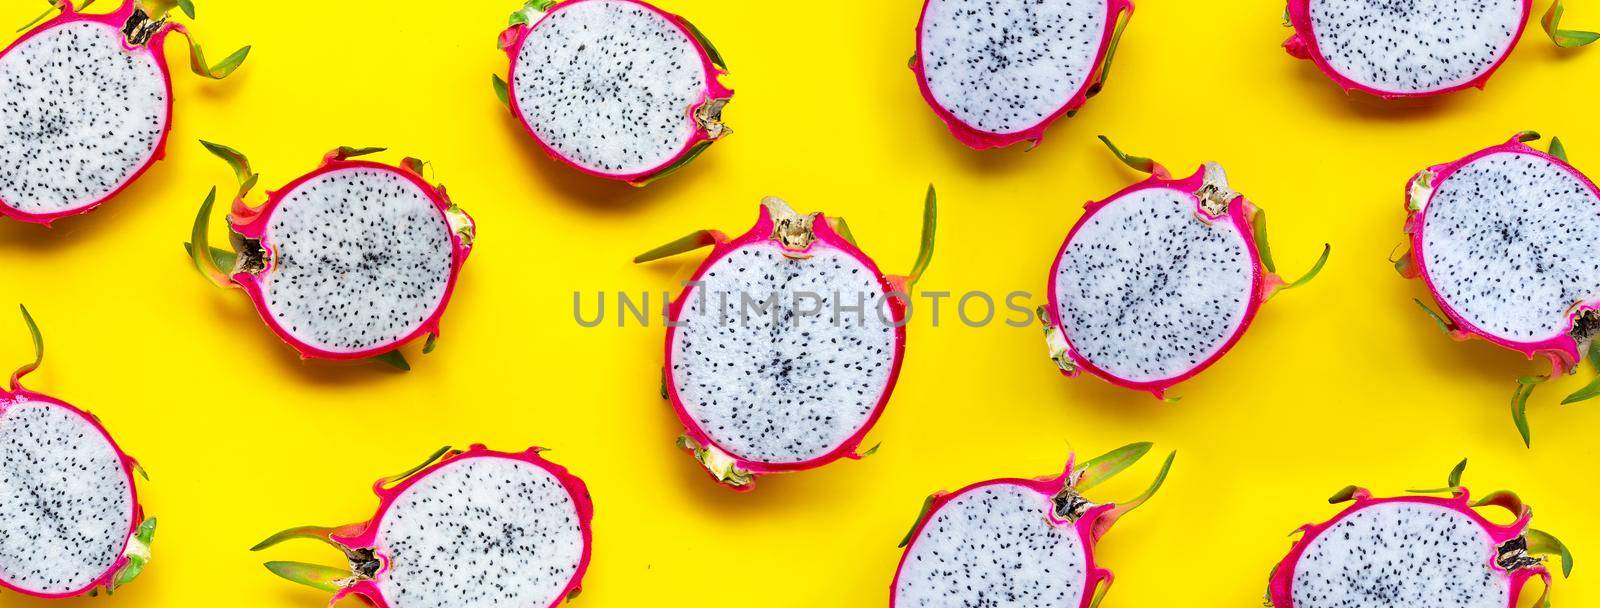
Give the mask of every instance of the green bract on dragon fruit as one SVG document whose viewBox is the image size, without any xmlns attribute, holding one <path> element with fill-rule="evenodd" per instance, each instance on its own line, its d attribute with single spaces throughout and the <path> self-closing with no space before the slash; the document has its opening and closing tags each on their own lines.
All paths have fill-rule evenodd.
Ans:
<svg viewBox="0 0 1600 608">
<path fill-rule="evenodd" d="M 181 7 L 189 18 L 194 18 L 193 4 L 171 0 L 126 0 L 110 14 L 89 14 L 78 12 L 93 0 L 75 6 L 72 0 L 52 0 L 53 8 L 42 19 L 59 9 L 60 14 L 31 29 L 0 54 L 0 81 L 6 82 L 0 101 L 0 201 L 0 213 L 25 222 L 49 224 L 61 218 L 89 212 L 122 191 L 162 157 L 171 124 L 173 95 L 163 44 L 169 34 L 175 32 L 190 40 L 192 71 L 203 77 L 221 80 L 243 63 L 251 47 L 244 47 L 214 65 L 208 65 L 203 52 L 184 26 L 169 19 L 170 10 Z"/>
</svg>

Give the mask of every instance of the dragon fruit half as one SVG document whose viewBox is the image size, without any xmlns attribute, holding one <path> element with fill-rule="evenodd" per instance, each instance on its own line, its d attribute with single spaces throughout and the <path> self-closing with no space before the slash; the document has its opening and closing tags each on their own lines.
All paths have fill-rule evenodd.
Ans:
<svg viewBox="0 0 1600 608">
<path fill-rule="evenodd" d="M 1045 2 L 1026 0 L 925 0 L 918 26 L 917 50 L 909 65 L 917 77 L 924 98 L 960 142 L 976 149 L 1002 147 L 1025 141 L 1037 144 L 1050 124 L 1061 117 L 1073 115 L 1089 98 L 1099 93 L 1109 73 L 1116 47 L 1134 7 L 1129 0 L 1064 0 Z"/>
<path fill-rule="evenodd" d="M 1600 231 L 1600 189 L 1566 161 L 1564 145 L 1554 138 L 1548 154 L 1526 145 L 1540 135 L 1523 131 L 1504 144 L 1490 147 L 1453 162 L 1434 166 L 1417 174 L 1407 183 L 1407 232 L 1410 250 L 1396 262 L 1397 271 L 1409 278 L 1422 278 L 1443 312 L 1442 316 L 1416 301 L 1447 333 L 1459 341 L 1477 337 L 1533 357 L 1548 358 L 1555 374 L 1575 372 L 1584 351 L 1598 365 L 1594 336 L 1600 328 Z M 1525 406 L 1534 386 L 1550 376 L 1521 377 L 1512 401 L 1513 417 L 1525 443 L 1530 440 Z M 1568 403 L 1600 395 L 1599 381 L 1566 398 Z"/>
<path fill-rule="evenodd" d="M 132 474 L 143 471 L 130 455 L 123 453 L 95 416 L 61 401 L 23 388 L 19 381 L 42 364 L 44 350 L 41 334 L 25 307 L 21 312 L 35 343 L 35 359 L 12 374 L 10 391 L 0 388 L 0 523 L 0 588 L 44 598 L 63 598 L 105 591 L 109 593 L 137 577 L 147 565 L 157 520 L 144 518 Z"/>
<path fill-rule="evenodd" d="M 0 213 L 27 222 L 47 224 L 64 217 L 86 213 L 121 192 L 161 157 L 171 124 L 172 90 L 162 43 L 170 32 L 181 34 L 190 40 L 193 72 L 216 80 L 227 76 L 243 62 L 250 47 L 240 49 L 215 66 L 208 66 L 202 51 L 183 25 L 168 20 L 168 11 L 179 5 L 192 20 L 193 4 L 168 0 L 127 0 L 112 14 L 80 14 L 70 0 L 51 0 L 61 14 L 27 32 L 0 55 L 0 81 L 7 83 L 0 95 L 0 131 L 7 135 L 0 143 Z"/>
<path fill-rule="evenodd" d="M 1543 564 L 1545 556 L 1560 556 L 1564 575 L 1570 575 L 1574 560 L 1565 546 L 1552 535 L 1529 527 L 1532 512 L 1515 494 L 1501 490 L 1474 502 L 1459 481 L 1467 462 L 1463 461 L 1451 471 L 1447 488 L 1417 491 L 1413 494 L 1449 494 L 1449 498 L 1417 495 L 1375 499 L 1368 490 L 1350 486 L 1337 493 L 1329 500 L 1330 504 L 1353 503 L 1329 522 L 1303 527 L 1288 556 L 1272 571 L 1266 605 L 1278 608 L 1341 608 L 1353 606 L 1405 606 L 1415 608 L 1515 608 L 1525 584 L 1535 576 L 1544 579 L 1545 593 L 1535 605 L 1547 608 L 1551 575 Z M 1507 526 L 1493 523 L 1474 509 L 1491 506 L 1508 510 L 1515 520 Z"/>
<path fill-rule="evenodd" d="M 1303 277 L 1289 284 L 1277 276 L 1266 238 L 1265 214 L 1231 189 L 1219 164 L 1207 163 L 1188 178 L 1174 180 L 1164 167 L 1147 158 L 1128 156 L 1101 136 L 1101 140 L 1127 165 L 1150 174 L 1151 178 L 1120 191 L 1104 201 L 1092 203 L 1067 236 L 1049 273 L 1050 306 L 1039 311 L 1051 359 L 1070 377 L 1085 369 L 1120 386 L 1148 391 L 1163 399 L 1168 388 L 1202 371 L 1224 355 L 1246 330 L 1260 305 L 1280 291 L 1307 283 L 1323 268 L 1330 250 L 1327 246 L 1313 268 Z"/>
<path fill-rule="evenodd" d="M 1372 2 L 1368 0 L 1289 0 L 1284 21 L 1296 31 L 1283 45 L 1290 55 L 1310 61 L 1346 91 L 1360 91 L 1388 99 L 1440 95 L 1471 87 L 1481 88 L 1509 55 L 1520 38 L 1532 9 L 1532 0 L 1419 0 L 1403 2 Z M 1596 33 L 1559 29 L 1559 21 L 1564 10 L 1560 0 L 1554 0 L 1541 22 L 1553 42 L 1564 48 L 1586 45 L 1599 37 Z"/>
<path fill-rule="evenodd" d="M 497 93 L 549 155 L 587 174 L 642 185 L 681 168 L 730 131 L 720 115 L 734 93 L 718 81 L 728 71 L 720 54 L 696 27 L 684 19 L 637 0 L 528 0 L 499 38 L 499 45 L 511 58 L 508 79 L 493 76 Z"/>
<path fill-rule="evenodd" d="M 354 594 L 381 608 L 426 608 L 488 606 L 546 608 L 577 596 L 591 556 L 593 506 L 585 484 L 562 467 L 542 458 L 538 447 L 519 453 L 496 452 L 476 444 L 466 452 L 441 450 L 417 467 L 398 476 L 378 480 L 373 489 L 381 501 L 373 520 L 334 528 L 302 527 L 282 531 L 251 549 L 259 551 L 291 539 L 313 539 L 341 550 L 349 561 L 348 569 L 294 562 L 267 562 L 266 568 L 285 579 L 336 594 L 332 602 Z"/>
<path fill-rule="evenodd" d="M 424 162 L 408 157 L 398 167 L 352 158 L 384 150 L 380 148 L 340 148 L 328 153 L 320 167 L 267 194 L 269 200 L 257 208 L 243 202 L 258 178 L 243 155 L 227 146 L 201 142 L 235 169 L 240 185 L 229 219 L 233 252 L 208 247 L 208 229 L 216 192 L 214 188 L 197 214 L 188 250 L 197 269 L 219 287 L 231 283 L 245 291 L 268 326 L 303 357 L 342 360 L 375 357 L 408 369 L 397 348 L 426 334 L 425 352 L 432 351 L 441 319 L 476 234 L 473 220 L 449 199 L 443 187 L 430 185 L 423 177 Z"/>
<path fill-rule="evenodd" d="M 859 458 L 875 451 L 857 452 L 864 437 L 884 410 L 897 379 L 905 348 L 906 303 L 911 289 L 931 262 L 936 212 L 935 193 L 930 186 L 925 204 L 921 252 L 908 276 L 887 276 L 857 247 L 844 219 L 797 213 L 777 197 L 764 199 L 757 224 L 747 233 L 731 240 L 718 231 L 702 230 L 634 258 L 638 264 L 714 245 L 714 249 L 669 309 L 662 396 L 669 399 L 686 430 L 678 445 L 692 454 L 716 480 L 734 489 L 749 490 L 757 475 L 811 469 L 844 457 Z"/>
<path fill-rule="evenodd" d="M 1076 467 L 1070 458 L 1065 472 L 1056 478 L 989 480 L 953 492 L 929 495 L 919 519 L 900 547 L 906 547 L 891 588 L 891 608 L 961 608 L 977 606 L 1027 606 L 1035 608 L 1090 608 L 1099 604 L 1112 583 L 1112 573 L 1096 563 L 1095 545 L 1119 519 L 1148 500 L 1163 483 L 1176 454 L 1168 456 L 1152 486 L 1137 498 L 1122 504 L 1095 504 L 1081 494 L 1132 465 L 1150 451 L 1151 443 L 1130 444 Z"/>
</svg>

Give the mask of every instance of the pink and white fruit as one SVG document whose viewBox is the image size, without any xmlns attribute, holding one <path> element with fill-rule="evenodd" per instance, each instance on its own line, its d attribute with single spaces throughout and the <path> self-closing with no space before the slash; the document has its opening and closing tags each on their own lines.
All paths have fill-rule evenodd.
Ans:
<svg viewBox="0 0 1600 608">
<path fill-rule="evenodd" d="M 1026 606 L 1032 608 L 1090 608 L 1099 604 L 1112 583 L 1112 574 L 1096 560 L 1096 546 L 1115 522 L 1150 498 L 1164 481 L 1176 453 L 1169 455 L 1154 483 L 1140 496 L 1124 504 L 1095 504 L 1081 494 L 1137 462 L 1152 447 L 1148 442 L 1123 447 L 1075 468 L 1071 458 L 1061 477 L 1033 479 L 999 479 L 977 483 L 952 493 L 936 493 L 926 500 L 921 516 L 901 546 L 906 547 L 891 588 L 891 608 L 962 608 L 976 606 Z"/>
<path fill-rule="evenodd" d="M 379 480 L 373 487 L 381 502 L 372 520 L 335 528 L 301 527 L 278 533 L 252 549 L 259 551 L 291 539 L 309 539 L 324 542 L 342 551 L 350 563 L 348 569 L 293 562 L 267 562 L 266 568 L 285 579 L 334 593 L 333 603 L 353 594 L 380 608 L 429 608 L 482 606 L 550 608 L 578 595 L 591 555 L 593 506 L 585 484 L 564 468 L 542 458 L 538 447 L 519 453 L 496 452 L 476 444 L 466 452 L 441 450 L 421 465 L 401 475 Z"/>
<path fill-rule="evenodd" d="M 511 58 L 507 81 L 495 76 L 496 91 L 546 153 L 586 174 L 642 185 L 682 167 L 731 130 L 722 123 L 721 112 L 734 93 L 718 81 L 727 72 L 725 62 L 712 44 L 689 21 L 638 0 L 529 0 L 500 37 L 499 45 Z"/>
<path fill-rule="evenodd" d="M 342 360 L 382 356 L 394 358 L 400 346 L 426 335 L 430 351 L 461 269 L 473 245 L 476 230 L 471 218 L 450 200 L 443 187 L 430 185 L 423 176 L 424 163 L 407 157 L 399 167 L 351 158 L 383 150 L 342 148 L 329 153 L 318 168 L 269 193 L 265 204 L 253 208 L 243 201 L 257 179 L 244 156 L 227 147 L 206 143 L 207 148 L 231 163 L 241 183 L 229 220 L 234 251 L 209 251 L 207 229 L 215 194 L 214 188 L 197 216 L 189 249 L 198 270 L 219 286 L 230 283 L 244 290 L 267 325 L 303 357 Z"/>
<path fill-rule="evenodd" d="M 1532 512 L 1513 492 L 1496 492 L 1474 502 L 1459 483 L 1465 460 L 1452 471 L 1447 488 L 1416 493 L 1449 493 L 1449 497 L 1415 496 L 1376 498 L 1367 490 L 1348 486 L 1330 499 L 1330 504 L 1353 503 L 1328 522 L 1303 527 L 1288 556 L 1275 568 L 1269 584 L 1268 605 L 1277 608 L 1339 608 L 1353 606 L 1404 606 L 1416 608 L 1515 608 L 1526 584 L 1535 577 L 1543 578 L 1547 597 L 1552 576 L 1544 565 L 1544 555 L 1560 555 L 1564 574 L 1570 574 L 1573 556 L 1550 534 L 1529 527 Z M 1491 522 L 1475 509 L 1491 506 L 1507 509 L 1515 520 L 1505 526 Z M 1545 597 L 1534 605 L 1549 607 Z"/>
<path fill-rule="evenodd" d="M 61 14 L 34 28 L 0 54 L 0 80 L 7 84 L 0 96 L 0 131 L 7 135 L 0 143 L 0 213 L 25 222 L 48 224 L 60 218 L 86 213 L 121 192 L 163 156 L 166 137 L 171 127 L 172 91 L 163 45 L 169 32 L 191 37 L 183 25 L 169 21 L 167 14 L 177 3 L 163 0 L 126 0 L 111 14 L 79 14 L 71 0 L 54 0 Z M 198 75 L 219 80 L 242 64 L 250 48 L 244 47 L 213 67 L 207 67 L 199 46 L 190 39 L 193 69 Z M 194 7 L 184 3 L 191 19 Z"/>
<path fill-rule="evenodd" d="M 1407 232 L 1410 250 L 1396 265 L 1403 276 L 1422 279 L 1442 311 L 1441 326 L 1456 339 L 1481 338 L 1530 357 L 1545 357 L 1551 362 L 1554 373 L 1572 373 L 1599 329 L 1600 257 L 1600 191 L 1591 180 L 1566 162 L 1564 148 L 1555 139 L 1548 154 L 1526 145 L 1539 135 L 1526 131 L 1504 143 L 1422 171 L 1407 182 Z M 1516 421 L 1526 441 L 1528 433 L 1523 408 L 1535 380 L 1519 382 Z"/>
<path fill-rule="evenodd" d="M 1152 160 L 1124 155 L 1102 137 L 1115 154 L 1131 167 L 1152 174 L 1149 179 L 1128 187 L 1103 201 L 1090 203 L 1063 243 L 1049 274 L 1050 308 L 1040 311 L 1050 356 L 1065 375 L 1074 376 L 1083 369 L 1120 386 L 1148 391 L 1163 399 L 1168 388 L 1199 373 L 1220 359 L 1244 334 L 1261 304 L 1279 291 L 1305 284 L 1320 271 L 1329 253 L 1327 246 L 1311 272 L 1290 284 L 1278 277 L 1266 242 L 1265 213 L 1231 189 L 1219 164 L 1207 163 L 1188 178 L 1174 179 L 1166 169 Z"/>
<path fill-rule="evenodd" d="M 1440 95 L 1471 87 L 1481 89 L 1508 56 L 1522 34 L 1532 10 L 1532 0 L 1427 0 L 1403 2 L 1372 2 L 1368 0 L 1288 0 L 1286 22 L 1296 31 L 1283 45 L 1291 56 L 1310 60 L 1345 91 L 1358 91 L 1389 99 Z M 1541 22 L 1554 43 L 1563 47 L 1581 46 L 1596 39 L 1593 33 L 1558 29 L 1562 8 L 1560 0 L 1555 1 Z"/>
<path fill-rule="evenodd" d="M 23 388 L 19 381 L 43 362 L 43 340 L 26 308 L 21 311 L 35 342 L 36 358 L 12 375 L 10 391 L 0 388 L 0 523 L 0 588 L 42 598 L 64 598 L 113 590 L 134 580 L 147 565 L 157 520 L 144 518 L 132 473 L 140 468 L 133 458 L 122 452 L 95 416 L 59 400 Z"/>
<path fill-rule="evenodd" d="M 907 294 L 931 261 L 935 221 L 935 196 L 930 186 L 925 206 L 922 249 L 910 275 L 886 276 L 856 245 L 843 219 L 797 213 L 779 198 L 765 198 L 756 226 L 733 240 L 716 231 L 699 231 L 635 258 L 638 264 L 712 245 L 712 252 L 668 310 L 663 393 L 687 430 L 678 445 L 693 454 L 716 480 L 735 489 L 750 489 L 757 475 L 811 469 L 842 458 L 861 458 L 860 445 L 888 403 L 904 357 Z"/>
<path fill-rule="evenodd" d="M 917 77 L 923 97 L 959 141 L 975 149 L 1002 147 L 1025 141 L 1037 144 L 1054 120 L 1072 115 L 1103 88 L 1121 34 L 1134 8 L 1130 0 L 1060 0 L 1049 2 L 1026 0 L 925 0 L 918 26 L 917 50 L 909 65 Z"/>
</svg>

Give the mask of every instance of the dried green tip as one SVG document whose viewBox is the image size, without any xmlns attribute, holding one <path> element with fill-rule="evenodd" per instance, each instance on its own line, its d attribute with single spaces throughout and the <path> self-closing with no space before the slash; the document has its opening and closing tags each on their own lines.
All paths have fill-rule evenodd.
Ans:
<svg viewBox="0 0 1600 608">
<path fill-rule="evenodd" d="M 1351 485 L 1343 488 L 1330 497 L 1327 501 L 1331 504 L 1338 504 L 1347 502 L 1353 499 L 1360 489 L 1358 486 Z"/>
<path fill-rule="evenodd" d="M 298 562 L 274 561 L 263 564 L 267 569 L 276 575 L 289 581 L 331 593 L 336 593 L 343 588 L 342 581 L 348 579 L 353 575 L 350 571 L 320 565 Z"/>
<path fill-rule="evenodd" d="M 921 236 L 918 256 L 908 277 L 908 285 L 915 285 L 930 265 L 934 252 L 937 227 L 937 195 L 934 186 L 930 184 L 926 193 Z"/>
<path fill-rule="evenodd" d="M 1105 135 L 1099 135 L 1098 139 L 1111 150 L 1117 159 L 1129 167 L 1148 174 L 1156 174 L 1164 170 L 1161 165 L 1149 158 L 1130 155 L 1124 152 L 1113 143 Z"/>
<path fill-rule="evenodd" d="M 1562 0 L 1554 0 L 1542 17 L 1541 26 L 1555 45 L 1561 48 L 1574 48 L 1588 45 L 1600 39 L 1600 33 L 1590 31 L 1561 29 L 1559 25 L 1565 9 Z"/>
<path fill-rule="evenodd" d="M 369 359 L 380 362 L 402 371 L 411 371 L 411 366 L 400 350 L 396 349 L 372 357 Z"/>
<path fill-rule="evenodd" d="M 636 256 L 633 260 L 634 263 L 645 263 L 685 253 L 716 244 L 718 240 L 716 231 L 708 230 L 699 230 L 685 236 Z"/>
<path fill-rule="evenodd" d="M 492 86 L 495 93 L 500 102 L 509 109 L 510 107 L 509 85 L 499 74 L 492 74 Z"/>
<path fill-rule="evenodd" d="M 1528 544 L 1528 553 L 1535 555 L 1558 555 L 1561 562 L 1561 570 L 1564 578 L 1569 577 L 1574 567 L 1574 559 L 1572 553 L 1564 543 L 1549 533 L 1541 530 L 1529 528 L 1525 533 Z"/>
<path fill-rule="evenodd" d="M 1073 488 L 1081 492 L 1088 490 L 1111 478 L 1136 463 L 1152 449 L 1154 444 L 1150 442 L 1140 442 L 1121 447 L 1083 463 L 1075 472 L 1078 476 Z"/>
<path fill-rule="evenodd" d="M 927 517 L 931 511 L 938 494 L 933 494 L 926 497 L 918 516 L 897 547 L 904 548 L 910 544 L 917 529 Z"/>
</svg>

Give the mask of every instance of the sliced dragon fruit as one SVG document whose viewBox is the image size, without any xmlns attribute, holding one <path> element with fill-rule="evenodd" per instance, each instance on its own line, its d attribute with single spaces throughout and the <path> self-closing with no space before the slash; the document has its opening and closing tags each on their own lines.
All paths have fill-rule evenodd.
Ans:
<svg viewBox="0 0 1600 608">
<path fill-rule="evenodd" d="M 860 458 L 859 446 L 889 401 L 904 356 L 906 303 L 911 289 L 931 262 L 937 200 L 930 186 L 925 205 L 921 252 L 908 276 L 887 276 L 857 247 L 843 219 L 796 213 L 782 199 L 765 198 L 757 224 L 746 234 L 731 240 L 718 231 L 699 231 L 634 258 L 639 264 L 713 245 L 713 251 L 669 309 L 662 397 L 669 399 L 686 430 L 678 445 L 692 454 L 717 481 L 735 489 L 749 490 L 758 475 L 812 469 L 844 457 Z"/>
<path fill-rule="evenodd" d="M 88 212 L 125 189 L 164 154 L 164 144 L 171 126 L 172 90 L 162 43 L 172 31 L 189 38 L 194 73 L 214 80 L 226 77 L 243 62 L 251 47 L 244 47 L 214 66 L 207 66 L 203 53 L 184 26 L 168 20 L 168 11 L 180 4 L 192 20 L 193 4 L 156 0 L 126 0 L 111 14 L 80 14 L 71 0 L 52 0 L 61 14 L 30 30 L 0 54 L 0 81 L 7 83 L 0 95 L 0 131 L 8 135 L 0 143 L 0 214 L 30 223 L 49 224 L 61 218 Z"/>
<path fill-rule="evenodd" d="M 342 360 L 376 357 L 408 369 L 397 348 L 419 337 L 427 336 L 426 353 L 432 350 L 441 318 L 477 233 L 472 219 L 449 199 L 442 186 L 432 186 L 423 178 L 424 162 L 407 157 L 399 167 L 351 158 L 384 150 L 380 148 L 340 148 L 329 153 L 319 168 L 270 193 L 264 206 L 251 207 L 243 201 L 258 179 L 243 155 L 228 147 L 201 142 L 233 167 L 241 184 L 229 220 L 234 251 L 209 248 L 207 230 L 216 193 L 214 188 L 197 216 L 188 250 L 198 270 L 219 287 L 231 283 L 247 292 L 264 322 L 303 357 Z"/>
<path fill-rule="evenodd" d="M 1061 117 L 1073 115 L 1090 98 L 1099 93 L 1109 73 L 1118 42 L 1134 7 L 1129 0 L 1064 0 L 1049 2 L 1022 0 L 925 0 L 918 26 L 917 50 L 909 65 L 917 77 L 924 98 L 960 142 L 975 149 L 1002 147 L 1025 141 L 1037 144 L 1050 124 Z"/>
<path fill-rule="evenodd" d="M 638 0 L 531 0 L 511 18 L 511 27 L 501 34 L 499 45 L 510 56 L 509 79 L 493 76 L 497 93 L 549 155 L 587 174 L 642 185 L 681 168 L 730 131 L 720 115 L 734 93 L 718 81 L 728 71 L 720 54 L 696 27 L 684 19 Z"/>
<path fill-rule="evenodd" d="M 1169 455 L 1152 485 L 1141 496 L 1122 504 L 1095 504 L 1081 494 L 1136 463 L 1153 445 L 1141 442 L 1120 448 L 1076 467 L 1071 460 L 1060 477 L 1033 479 L 998 479 L 977 483 L 952 493 L 929 495 L 919 519 L 900 546 L 905 548 L 891 588 L 890 608 L 963 608 L 977 606 L 1026 606 L 1032 608 L 1090 608 L 1099 604 L 1111 585 L 1113 575 L 1096 561 L 1096 545 L 1119 519 L 1144 503 L 1158 490 L 1168 473 L 1176 453 Z"/>
<path fill-rule="evenodd" d="M 1207 163 L 1188 178 L 1174 180 L 1164 167 L 1147 158 L 1127 156 L 1102 136 L 1101 140 L 1127 165 L 1150 174 L 1151 178 L 1120 191 L 1104 201 L 1092 203 L 1067 236 L 1052 267 L 1049 280 L 1050 306 L 1040 310 L 1050 357 L 1067 377 L 1085 369 L 1117 385 L 1147 391 L 1163 399 L 1168 388 L 1204 370 L 1223 356 L 1245 332 L 1261 304 L 1280 291 L 1306 284 L 1321 270 L 1330 252 L 1328 245 L 1310 272 L 1290 284 L 1278 277 L 1266 240 L 1265 213 L 1230 188 L 1220 164 Z"/>
<path fill-rule="evenodd" d="M 156 525 L 155 518 L 144 518 L 132 472 L 143 472 L 131 456 L 124 454 L 95 416 L 61 401 L 23 388 L 20 379 L 40 367 L 44 352 L 42 336 L 25 307 L 21 312 L 35 343 L 35 359 L 12 374 L 10 391 L 0 388 L 0 523 L 0 588 L 42 598 L 63 598 L 114 590 L 134 580 L 147 565 Z"/>
<path fill-rule="evenodd" d="M 1551 576 L 1543 563 L 1546 556 L 1560 556 L 1563 574 L 1570 575 L 1574 558 L 1564 545 L 1552 535 L 1529 527 L 1532 511 L 1515 494 L 1501 490 L 1474 502 L 1459 481 L 1467 462 L 1463 461 L 1450 473 L 1447 488 L 1412 492 L 1419 494 L 1448 493 L 1450 497 L 1414 496 L 1375 499 L 1369 491 L 1352 486 L 1338 492 L 1329 503 L 1353 503 L 1328 522 L 1303 527 L 1288 556 L 1273 571 L 1266 600 L 1274 608 L 1340 608 L 1354 606 L 1404 606 L 1416 608 L 1515 608 L 1527 582 L 1536 576 L 1545 580 L 1544 596 L 1534 605 L 1546 607 Z M 1475 509 L 1492 506 L 1507 509 L 1515 519 L 1509 526 L 1492 523 Z"/>
<path fill-rule="evenodd" d="M 1532 0 L 1423 0 L 1404 2 L 1372 2 L 1368 0 L 1289 0 L 1285 20 L 1296 31 L 1283 45 L 1290 55 L 1310 61 L 1346 91 L 1358 91 L 1389 99 L 1440 95 L 1471 87 L 1482 88 L 1520 39 L 1532 9 Z M 1566 48 L 1585 45 L 1600 37 L 1596 33 L 1559 29 L 1559 21 L 1564 10 L 1560 0 L 1555 0 L 1541 21 L 1546 32 L 1557 45 Z"/>
<path fill-rule="evenodd" d="M 1549 359 L 1553 374 L 1575 373 L 1584 350 L 1596 362 L 1594 334 L 1600 330 L 1600 234 L 1600 189 L 1566 161 L 1564 146 L 1555 138 L 1548 154 L 1525 144 L 1540 137 L 1536 132 L 1522 132 L 1504 144 L 1490 147 L 1453 162 L 1434 166 L 1417 174 L 1407 185 L 1407 232 L 1410 250 L 1395 263 L 1402 276 L 1422 279 L 1443 312 L 1442 316 L 1416 301 L 1447 333 L 1459 341 L 1478 337 L 1528 356 Z M 1534 387 L 1549 375 L 1520 378 L 1513 400 L 1513 418 L 1525 443 L 1531 442 L 1525 407 Z M 1567 398 L 1568 403 L 1592 397 L 1600 391 L 1600 380 Z"/>
<path fill-rule="evenodd" d="M 252 548 L 256 552 L 293 539 L 313 539 L 341 550 L 349 561 L 348 570 L 298 562 L 268 561 L 266 568 L 285 579 L 336 594 L 332 602 L 354 594 L 381 608 L 433 608 L 483 606 L 547 608 L 577 596 L 591 556 L 593 506 L 585 484 L 564 468 L 542 458 L 538 447 L 519 453 L 496 452 L 476 444 L 465 452 L 442 449 L 416 468 L 399 475 L 379 480 L 373 487 L 381 502 L 372 520 L 335 528 L 301 527 L 282 531 Z"/>
</svg>

